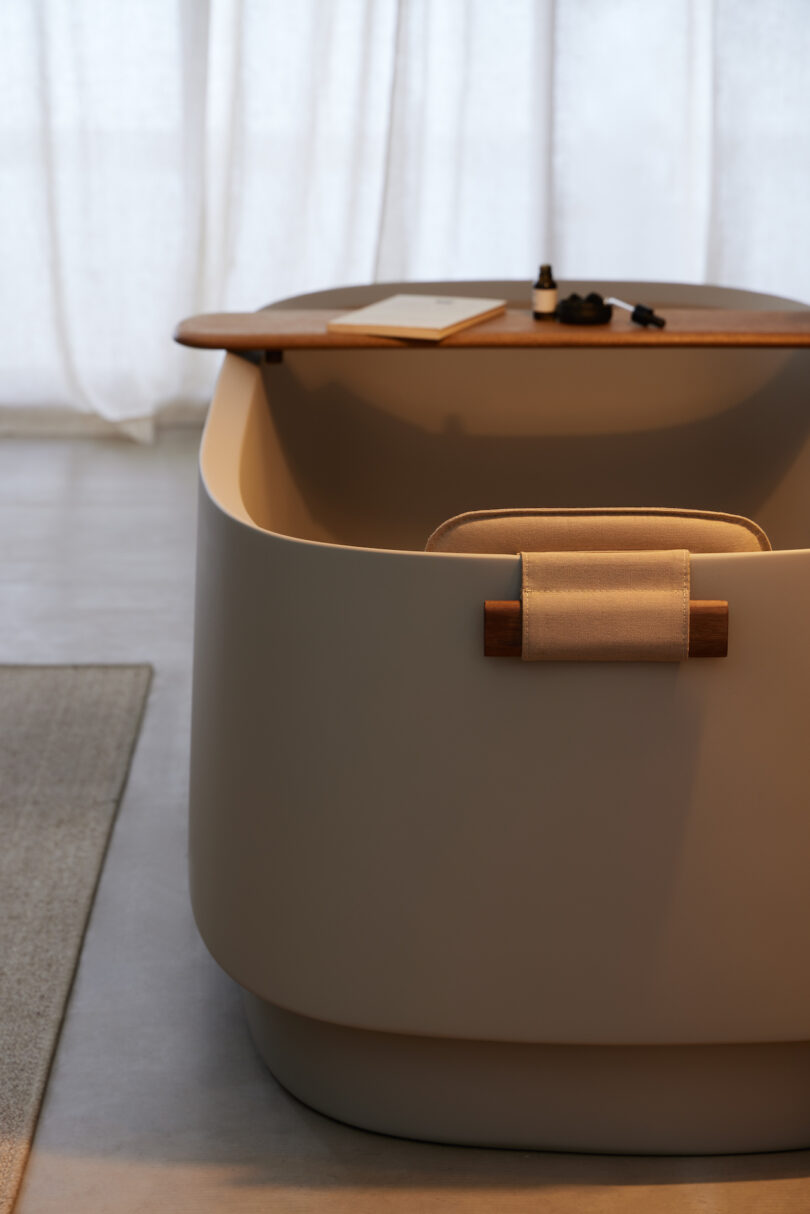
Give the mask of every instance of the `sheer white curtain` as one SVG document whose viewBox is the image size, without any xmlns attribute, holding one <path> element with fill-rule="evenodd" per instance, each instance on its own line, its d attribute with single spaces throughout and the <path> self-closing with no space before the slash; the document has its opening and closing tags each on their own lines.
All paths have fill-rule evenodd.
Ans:
<svg viewBox="0 0 810 1214">
<path fill-rule="evenodd" d="M 202 407 L 214 374 L 211 358 L 174 347 L 169 338 L 176 319 L 199 310 L 251 309 L 288 294 L 340 284 L 386 279 L 532 277 L 540 260 L 552 261 L 559 277 L 710 281 L 810 299 L 810 3 L 806 0 L 347 0 L 3 0 L 0 7 L 0 414 L 25 427 L 72 409 L 127 425 L 134 434 L 155 412 Z"/>
</svg>

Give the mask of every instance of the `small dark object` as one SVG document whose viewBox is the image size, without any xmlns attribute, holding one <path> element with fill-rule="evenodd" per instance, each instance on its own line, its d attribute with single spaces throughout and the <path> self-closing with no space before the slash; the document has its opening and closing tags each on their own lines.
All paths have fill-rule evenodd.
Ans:
<svg viewBox="0 0 810 1214">
<path fill-rule="evenodd" d="M 551 265 L 542 263 L 539 270 L 538 277 L 532 287 L 532 298 L 533 316 L 535 320 L 555 319 L 557 304 L 557 284 L 553 277 Z"/>
<path fill-rule="evenodd" d="M 583 298 L 576 293 L 569 296 L 558 304 L 557 311 L 557 319 L 562 323 L 578 325 L 596 325 L 609 323 L 612 315 L 612 307 L 606 303 L 601 295 L 594 292 Z"/>
<path fill-rule="evenodd" d="M 652 325 L 658 328 L 665 328 L 666 321 L 655 313 L 651 308 L 641 304 L 636 304 L 631 315 L 631 320 L 634 322 L 644 326 Z"/>
<path fill-rule="evenodd" d="M 658 328 L 665 328 L 666 321 L 655 313 L 653 309 L 643 304 L 632 305 L 615 297 L 608 297 L 608 302 L 631 313 L 631 321 L 645 327 L 652 325 Z"/>
</svg>

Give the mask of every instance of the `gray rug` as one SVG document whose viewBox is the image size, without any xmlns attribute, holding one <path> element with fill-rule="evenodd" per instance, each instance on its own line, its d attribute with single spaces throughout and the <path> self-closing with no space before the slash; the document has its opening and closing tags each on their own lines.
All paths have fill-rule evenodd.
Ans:
<svg viewBox="0 0 810 1214">
<path fill-rule="evenodd" d="M 9 1213 L 18 1191 L 109 837 L 137 738 L 151 676 L 149 666 L 76 666 L 46 667 L 0 666 L 0 1214 Z"/>
</svg>

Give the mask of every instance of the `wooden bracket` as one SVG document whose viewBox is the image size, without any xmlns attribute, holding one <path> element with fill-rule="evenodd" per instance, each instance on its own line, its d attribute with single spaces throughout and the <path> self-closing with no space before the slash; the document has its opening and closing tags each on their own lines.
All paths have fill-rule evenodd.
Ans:
<svg viewBox="0 0 810 1214">
<path fill-rule="evenodd" d="M 728 601 L 710 600 L 691 600 L 690 606 L 689 658 L 726 657 L 728 649 Z M 486 601 L 484 605 L 484 657 L 522 657 L 522 601 Z"/>
</svg>

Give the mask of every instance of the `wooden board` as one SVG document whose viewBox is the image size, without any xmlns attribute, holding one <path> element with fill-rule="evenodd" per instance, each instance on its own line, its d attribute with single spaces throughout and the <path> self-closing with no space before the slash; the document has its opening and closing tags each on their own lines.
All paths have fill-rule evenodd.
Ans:
<svg viewBox="0 0 810 1214">
<path fill-rule="evenodd" d="M 665 329 L 643 328 L 632 322 L 627 312 L 615 308 L 610 324 L 599 326 L 572 326 L 553 321 L 535 321 L 529 309 L 509 308 L 505 313 L 445 338 L 440 343 L 330 331 L 326 327 L 332 318 L 345 314 L 346 309 L 269 309 L 257 312 L 208 314 L 187 318 L 176 327 L 174 340 L 187 346 L 238 351 L 255 350 L 414 348 L 459 349 L 467 348 L 670 347 L 810 347 L 810 310 L 764 312 L 739 310 L 656 308 L 667 323 Z"/>
<path fill-rule="evenodd" d="M 727 601 L 705 600 L 691 600 L 690 605 L 689 657 L 727 657 L 728 639 L 728 605 Z M 484 607 L 484 655 L 488 657 L 522 657 L 522 604 L 520 600 L 504 601 L 486 601 Z"/>
</svg>

